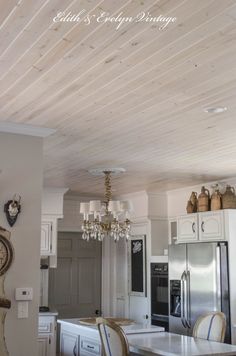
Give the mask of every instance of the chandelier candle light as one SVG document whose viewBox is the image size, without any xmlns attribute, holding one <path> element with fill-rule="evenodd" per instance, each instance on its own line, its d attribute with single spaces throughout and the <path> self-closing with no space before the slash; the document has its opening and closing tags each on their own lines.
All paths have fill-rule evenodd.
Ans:
<svg viewBox="0 0 236 356">
<path fill-rule="evenodd" d="M 105 201 L 101 202 L 100 200 L 93 200 L 89 202 L 80 202 L 80 213 L 83 214 L 84 219 L 82 226 L 82 232 L 83 230 L 82 238 L 88 241 L 91 239 L 102 241 L 105 236 L 109 236 L 113 238 L 115 242 L 122 238 L 126 238 L 127 241 L 130 237 L 131 223 L 129 217 L 132 207 L 130 201 L 111 200 L 112 196 L 111 189 L 111 174 L 116 174 L 126 171 L 121 168 L 106 168 L 101 169 L 96 169 L 89 171 L 94 175 L 105 175 Z"/>
</svg>

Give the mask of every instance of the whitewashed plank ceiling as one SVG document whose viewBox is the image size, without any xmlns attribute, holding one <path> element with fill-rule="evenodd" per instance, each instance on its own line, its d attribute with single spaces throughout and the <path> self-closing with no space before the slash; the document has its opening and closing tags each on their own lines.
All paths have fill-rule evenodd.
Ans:
<svg viewBox="0 0 236 356">
<path fill-rule="evenodd" d="M 236 175 L 236 0 L 105 0 L 0 0 L 0 120 L 44 126 L 56 129 L 56 133 L 45 140 L 44 150 L 45 158 L 45 185 L 59 187 L 66 186 L 79 193 L 88 194 L 101 194 L 103 182 L 101 178 L 90 177 L 86 170 L 94 167 L 109 166 L 125 167 L 127 173 L 114 179 L 113 187 L 117 194 L 148 189 L 167 190 L 205 181 L 220 180 Z M 111 15 L 135 18 L 138 13 L 143 12 L 153 17 L 163 16 L 176 17 L 176 21 L 160 30 L 160 23 L 132 21 L 122 24 L 117 31 L 115 22 L 100 23 L 96 19 L 103 11 Z M 67 14 L 83 13 L 79 22 L 53 22 L 53 18 L 63 11 Z M 204 107 L 225 106 L 229 109 L 221 114 L 210 114 L 203 112 Z M 83 20 L 88 14 L 93 15 L 88 26 Z"/>
</svg>

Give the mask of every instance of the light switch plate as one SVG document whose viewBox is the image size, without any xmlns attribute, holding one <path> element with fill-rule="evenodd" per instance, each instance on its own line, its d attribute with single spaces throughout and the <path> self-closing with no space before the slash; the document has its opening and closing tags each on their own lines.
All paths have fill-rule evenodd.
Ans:
<svg viewBox="0 0 236 356">
<path fill-rule="evenodd" d="M 20 301 L 22 302 L 18 302 L 18 318 L 28 318 L 28 302 L 26 301 Z"/>
</svg>

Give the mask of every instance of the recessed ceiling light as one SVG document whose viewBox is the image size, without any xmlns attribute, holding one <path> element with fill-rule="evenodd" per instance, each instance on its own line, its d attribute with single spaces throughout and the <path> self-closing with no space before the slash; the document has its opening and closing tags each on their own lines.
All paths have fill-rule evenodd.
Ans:
<svg viewBox="0 0 236 356">
<path fill-rule="evenodd" d="M 208 108 L 204 108 L 204 112 L 209 113 L 221 113 L 226 111 L 227 109 L 227 107 L 206 107 Z"/>
</svg>

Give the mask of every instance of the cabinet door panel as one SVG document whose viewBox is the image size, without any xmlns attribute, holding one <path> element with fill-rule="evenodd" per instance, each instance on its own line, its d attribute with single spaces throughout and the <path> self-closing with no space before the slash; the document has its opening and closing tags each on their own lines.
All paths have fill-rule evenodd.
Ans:
<svg viewBox="0 0 236 356">
<path fill-rule="evenodd" d="M 61 353 L 59 354 L 62 356 L 78 356 L 79 354 L 79 338 L 77 335 L 63 331 L 61 332 L 60 349 Z"/>
<path fill-rule="evenodd" d="M 80 346 L 80 356 L 84 356 L 95 355 L 100 356 L 101 354 L 101 345 L 93 340 L 88 339 L 83 337 L 81 337 Z"/>
<path fill-rule="evenodd" d="M 38 356 L 52 356 L 50 355 L 49 354 L 49 347 L 48 349 L 49 343 L 49 336 L 47 335 L 39 335 L 38 338 Z"/>
<path fill-rule="evenodd" d="M 42 222 L 41 225 L 41 255 L 49 255 L 51 254 L 52 236 L 52 222 Z"/>
<path fill-rule="evenodd" d="M 215 212 L 211 212 L 207 213 L 199 214 L 199 239 L 202 241 L 223 240 L 225 239 L 224 228 L 224 220 L 223 211 L 217 211 Z"/>
<path fill-rule="evenodd" d="M 198 221 L 197 214 L 192 214 L 188 216 L 183 216 L 178 218 L 178 232 L 177 241 L 178 243 L 183 242 L 193 242 L 198 240 Z"/>
</svg>

